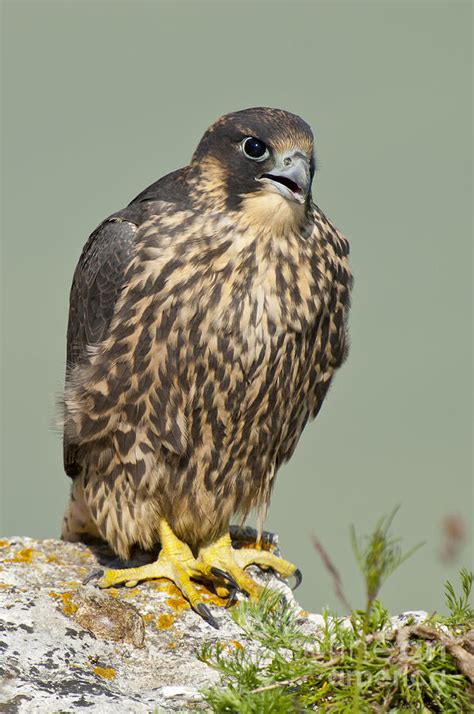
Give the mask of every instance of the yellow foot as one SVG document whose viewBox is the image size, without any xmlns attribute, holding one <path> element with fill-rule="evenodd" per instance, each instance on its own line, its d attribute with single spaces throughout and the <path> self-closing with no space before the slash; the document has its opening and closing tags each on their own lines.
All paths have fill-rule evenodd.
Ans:
<svg viewBox="0 0 474 714">
<path fill-rule="evenodd" d="M 254 564 L 265 569 L 271 569 L 284 578 L 288 578 L 292 576 L 296 578 L 296 588 L 301 582 L 302 578 L 301 573 L 295 565 L 267 551 L 251 548 L 233 549 L 230 536 L 227 534 L 214 543 L 200 550 L 198 557 L 198 561 L 221 572 L 228 576 L 229 581 L 251 598 L 256 599 L 260 596 L 263 588 L 255 582 L 251 576 L 243 570 L 249 565 Z"/>
<path fill-rule="evenodd" d="M 217 629 L 219 625 L 205 604 L 201 595 L 192 580 L 211 580 L 215 585 L 217 593 L 226 596 L 235 591 L 236 587 L 231 578 L 212 565 L 201 562 L 195 559 L 190 548 L 176 537 L 167 523 L 163 519 L 160 523 L 160 532 L 161 550 L 157 561 L 140 567 L 114 570 L 100 571 L 91 574 L 83 583 L 96 579 L 100 589 L 122 584 L 132 588 L 140 581 L 152 579 L 166 578 L 174 583 L 189 602 L 192 608 L 211 625 Z"/>
<path fill-rule="evenodd" d="M 296 566 L 266 551 L 253 548 L 233 549 L 229 533 L 222 537 L 214 543 L 200 550 L 196 559 L 190 548 L 176 537 L 165 520 L 160 520 L 160 535 L 161 549 L 157 561 L 140 567 L 93 572 L 83 583 L 95 580 L 101 589 L 123 584 L 128 587 L 134 587 L 139 581 L 166 578 L 175 584 L 196 612 L 215 628 L 220 627 L 206 605 L 195 581 L 210 582 L 219 598 L 228 599 L 228 606 L 232 605 L 235 599 L 236 592 L 240 591 L 254 599 L 258 598 L 263 590 L 244 569 L 252 563 L 266 569 L 270 568 L 283 577 L 296 576 L 297 586 L 301 581 L 301 575 Z"/>
</svg>

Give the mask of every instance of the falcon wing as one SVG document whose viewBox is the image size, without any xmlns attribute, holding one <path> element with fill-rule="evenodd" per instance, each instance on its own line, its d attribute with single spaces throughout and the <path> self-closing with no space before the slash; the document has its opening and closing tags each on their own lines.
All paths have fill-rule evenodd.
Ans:
<svg viewBox="0 0 474 714">
<path fill-rule="evenodd" d="M 133 255 L 135 237 L 137 230 L 136 224 L 123 218 L 118 215 L 114 215 L 99 226 L 91 235 L 83 250 L 74 274 L 70 295 L 70 305 L 67 335 L 67 374 L 78 364 L 86 360 L 88 355 L 87 348 L 102 341 L 106 336 L 113 316 L 116 303 L 124 284 L 126 269 Z M 69 476 L 74 477 L 80 472 L 80 456 L 77 445 L 70 443 L 64 432 L 64 469 Z"/>
</svg>

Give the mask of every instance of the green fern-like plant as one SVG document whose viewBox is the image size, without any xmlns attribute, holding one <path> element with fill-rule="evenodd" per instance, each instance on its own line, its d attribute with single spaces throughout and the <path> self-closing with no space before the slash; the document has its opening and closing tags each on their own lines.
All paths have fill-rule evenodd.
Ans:
<svg viewBox="0 0 474 714">
<path fill-rule="evenodd" d="M 365 584 L 366 592 L 366 603 L 365 614 L 368 621 L 370 617 L 371 609 L 385 581 L 410 557 L 424 544 L 420 543 L 405 553 L 402 552 L 401 539 L 391 535 L 390 530 L 393 520 L 399 508 L 398 505 L 390 515 L 380 519 L 370 535 L 360 538 L 357 535 L 353 525 L 350 532 L 353 551 Z"/>
<path fill-rule="evenodd" d="M 467 629 L 474 627 L 474 610 L 470 603 L 471 594 L 474 580 L 474 574 L 465 568 L 460 570 L 461 590 L 461 594 L 457 595 L 453 586 L 449 580 L 445 585 L 445 596 L 446 604 L 450 612 L 450 616 L 444 619 L 445 623 L 449 626 L 456 628 Z"/>
</svg>

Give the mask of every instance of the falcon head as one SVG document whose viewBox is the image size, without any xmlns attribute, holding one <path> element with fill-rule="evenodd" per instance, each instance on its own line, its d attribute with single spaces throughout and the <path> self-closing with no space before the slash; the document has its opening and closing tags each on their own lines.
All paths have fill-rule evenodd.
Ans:
<svg viewBox="0 0 474 714">
<path fill-rule="evenodd" d="M 199 169 L 204 189 L 229 209 L 236 209 L 248 204 L 249 199 L 256 199 L 271 212 L 280 210 L 284 206 L 300 212 L 310 199 L 311 187 L 315 166 L 313 147 L 313 135 L 310 127 L 298 116 L 280 109 L 266 108 L 250 108 L 223 116 L 208 129 L 194 153 L 192 164 Z"/>
</svg>

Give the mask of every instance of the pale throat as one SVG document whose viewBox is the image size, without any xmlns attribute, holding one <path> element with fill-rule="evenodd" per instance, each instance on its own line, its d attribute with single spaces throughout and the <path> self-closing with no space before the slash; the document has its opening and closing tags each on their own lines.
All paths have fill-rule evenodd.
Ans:
<svg viewBox="0 0 474 714">
<path fill-rule="evenodd" d="M 242 195 L 242 201 L 239 211 L 243 223 L 256 233 L 265 233 L 270 232 L 281 235 L 291 233 L 298 233 L 305 221 L 305 205 L 290 201 L 275 191 L 269 190 L 263 190 Z"/>
</svg>

